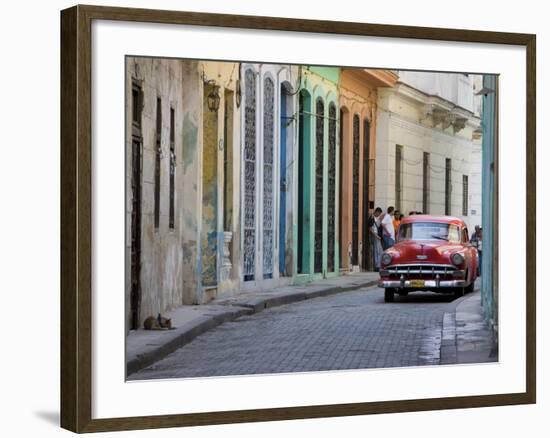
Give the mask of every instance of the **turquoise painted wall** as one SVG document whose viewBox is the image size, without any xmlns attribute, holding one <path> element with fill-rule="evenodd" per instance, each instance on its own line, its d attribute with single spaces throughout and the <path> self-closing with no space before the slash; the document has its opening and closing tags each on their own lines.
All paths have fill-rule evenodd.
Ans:
<svg viewBox="0 0 550 438">
<path fill-rule="evenodd" d="M 487 320 L 496 322 L 496 302 L 494 298 L 495 290 L 493 258 L 494 238 L 494 221 L 495 217 L 494 198 L 495 179 L 494 168 L 496 140 L 495 135 L 496 111 L 496 93 L 490 93 L 483 97 L 482 132 L 482 231 L 483 241 L 481 265 L 482 269 L 481 288 L 481 297 L 484 313 Z M 496 75 L 484 75 L 482 87 L 496 91 Z"/>
<path fill-rule="evenodd" d="M 326 118 L 324 125 L 323 172 L 323 226 L 322 251 L 323 255 L 322 272 L 314 273 L 315 217 L 315 195 L 316 125 L 315 113 L 317 100 L 322 98 L 324 105 L 324 112 L 327 117 L 331 102 L 336 107 L 336 116 L 339 117 L 338 94 L 338 85 L 340 73 L 340 69 L 331 67 L 305 67 L 302 76 L 301 88 L 307 93 L 308 97 L 304 114 L 299 118 L 302 122 L 305 135 L 304 150 L 298 159 L 298 170 L 303 169 L 303 174 L 298 174 L 296 180 L 301 179 L 301 183 L 296 188 L 303 187 L 302 193 L 298 193 L 298 201 L 303 209 L 304 232 L 299 243 L 295 242 L 296 254 L 302 253 L 303 266 L 300 273 L 308 276 L 300 275 L 296 282 L 310 281 L 312 279 L 339 275 L 339 237 L 336 229 L 334 259 L 335 272 L 327 272 L 328 212 L 328 150 L 329 124 Z M 339 215 L 338 195 L 339 189 L 339 166 L 336 166 L 336 178 L 335 195 L 336 201 L 335 224 Z M 339 160 L 339 134 L 339 120 L 336 126 L 336 160 Z M 300 238 L 297 229 L 295 235 Z M 305 164 L 300 159 L 307 160 Z"/>
<path fill-rule="evenodd" d="M 340 68 L 334 67 L 308 66 L 307 69 L 312 72 L 332 82 L 337 85 L 339 84 Z"/>
</svg>

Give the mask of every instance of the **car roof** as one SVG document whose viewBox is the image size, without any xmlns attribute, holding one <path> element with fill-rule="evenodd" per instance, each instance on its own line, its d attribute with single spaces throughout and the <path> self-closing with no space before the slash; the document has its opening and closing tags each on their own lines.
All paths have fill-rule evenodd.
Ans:
<svg viewBox="0 0 550 438">
<path fill-rule="evenodd" d="M 461 219 L 456 217 L 451 216 L 437 215 L 430 215 L 422 214 L 420 215 L 413 215 L 406 217 L 402 219 L 401 224 L 413 223 L 424 222 L 429 222 L 444 223 L 453 224 L 458 226 L 465 227 L 466 226 L 465 222 Z"/>
</svg>

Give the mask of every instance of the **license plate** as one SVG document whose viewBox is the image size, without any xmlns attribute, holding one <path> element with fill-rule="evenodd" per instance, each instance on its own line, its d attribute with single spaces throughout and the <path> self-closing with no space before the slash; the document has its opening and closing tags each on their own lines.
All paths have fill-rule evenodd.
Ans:
<svg viewBox="0 0 550 438">
<path fill-rule="evenodd" d="M 410 282 L 410 286 L 415 288 L 424 287 L 425 285 L 425 281 L 423 280 L 411 280 Z"/>
</svg>

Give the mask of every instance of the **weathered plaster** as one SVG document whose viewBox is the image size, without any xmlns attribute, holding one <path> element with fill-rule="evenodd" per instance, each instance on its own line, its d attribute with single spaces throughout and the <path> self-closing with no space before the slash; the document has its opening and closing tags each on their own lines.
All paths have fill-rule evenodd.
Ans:
<svg viewBox="0 0 550 438">
<path fill-rule="evenodd" d="M 183 120 L 183 125 L 182 129 L 183 141 L 184 146 L 183 149 L 183 157 L 184 171 L 188 170 L 189 166 L 192 166 L 196 157 L 196 151 L 198 144 L 198 129 L 196 117 L 192 118 L 191 112 L 187 111 L 185 114 Z"/>
</svg>

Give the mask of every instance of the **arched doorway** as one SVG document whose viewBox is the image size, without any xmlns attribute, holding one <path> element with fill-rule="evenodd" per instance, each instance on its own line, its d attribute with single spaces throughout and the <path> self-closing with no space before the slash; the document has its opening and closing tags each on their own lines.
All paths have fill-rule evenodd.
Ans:
<svg viewBox="0 0 550 438">
<path fill-rule="evenodd" d="M 365 119 L 363 123 L 363 177 L 362 216 L 362 239 L 363 243 L 362 248 L 362 266 L 363 270 L 371 270 L 373 266 L 371 259 L 372 255 L 370 249 L 371 247 L 369 238 L 368 221 L 371 200 L 369 196 L 370 167 L 370 123 L 368 119 Z"/>
<path fill-rule="evenodd" d="M 327 208 L 327 260 L 327 272 L 334 272 L 336 267 L 335 256 L 336 258 L 336 122 L 337 124 L 336 106 L 332 101 L 329 105 L 328 118 L 328 185 Z"/>
<path fill-rule="evenodd" d="M 323 273 L 323 221 L 324 217 L 323 213 L 324 207 L 324 137 L 325 115 L 325 106 L 322 99 L 318 98 L 316 101 L 315 140 L 315 187 L 314 228 L 314 273 Z"/>
<path fill-rule="evenodd" d="M 298 164 L 298 204 L 297 249 L 298 256 L 297 261 L 297 273 L 310 273 L 310 227 L 311 221 L 309 208 L 311 193 L 311 95 L 305 90 L 301 90 L 299 97 L 299 114 L 298 135 L 299 139 Z"/>
<path fill-rule="evenodd" d="M 359 173 L 360 143 L 360 120 L 359 115 L 355 114 L 353 117 L 352 138 L 352 153 L 353 157 L 352 174 L 352 240 L 351 238 L 352 244 L 351 265 L 354 266 L 358 265 L 359 255 Z"/>
</svg>

